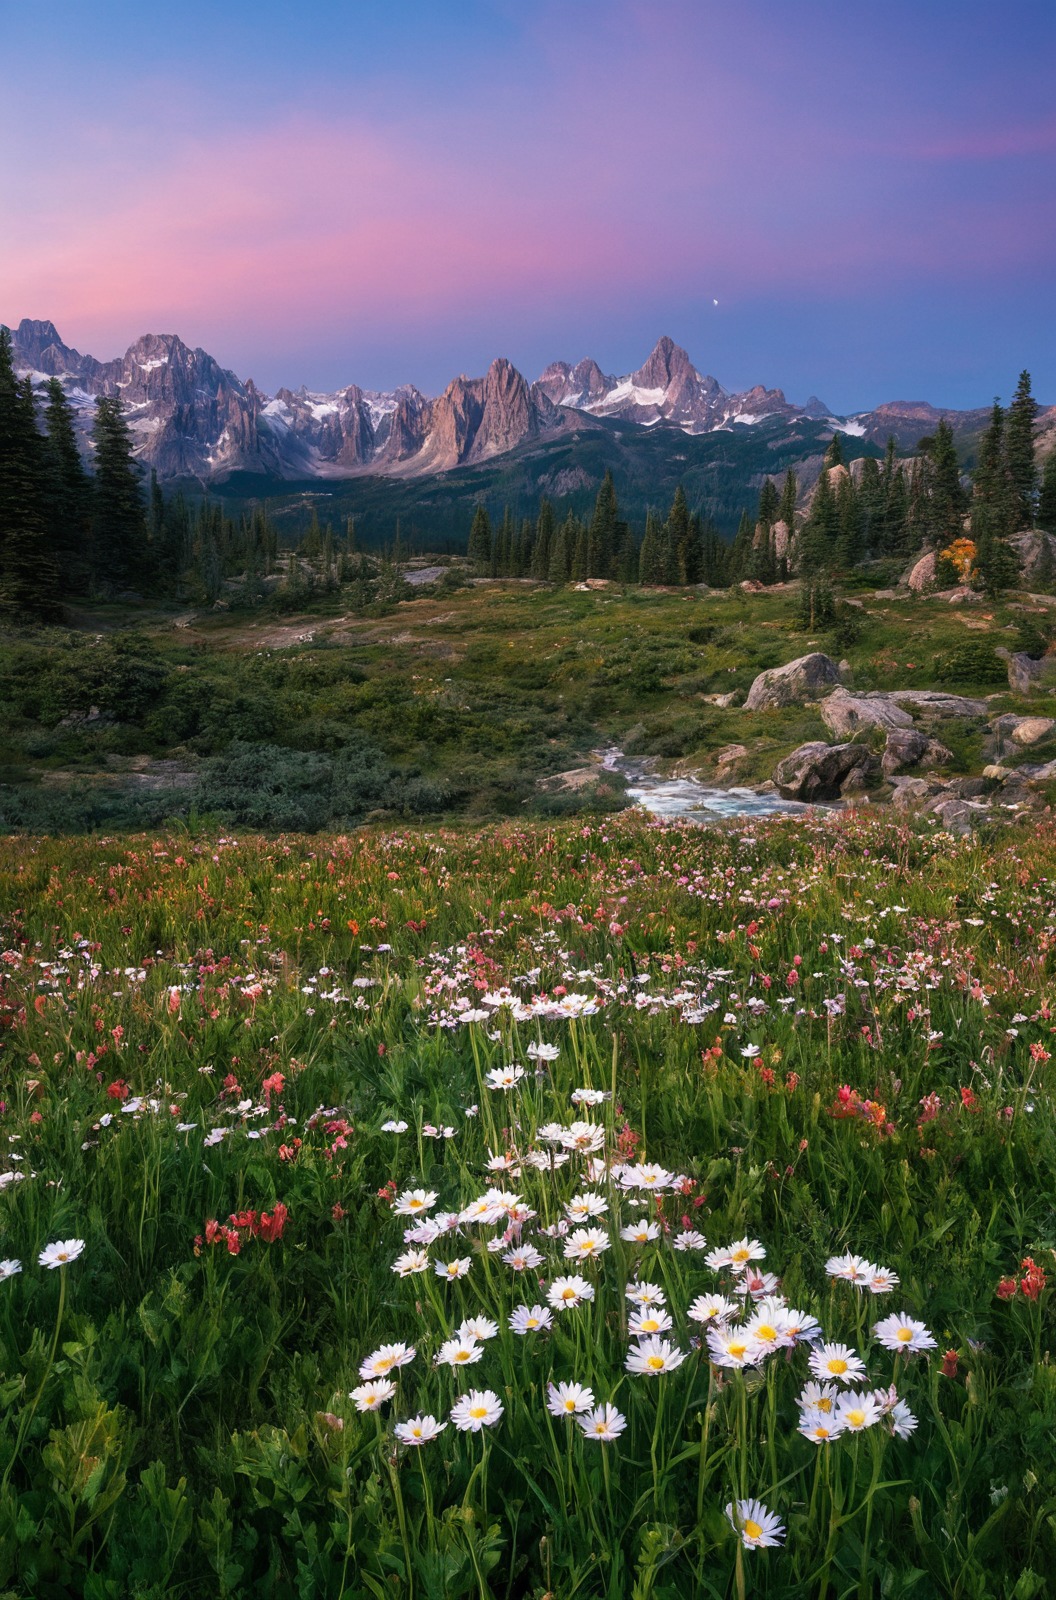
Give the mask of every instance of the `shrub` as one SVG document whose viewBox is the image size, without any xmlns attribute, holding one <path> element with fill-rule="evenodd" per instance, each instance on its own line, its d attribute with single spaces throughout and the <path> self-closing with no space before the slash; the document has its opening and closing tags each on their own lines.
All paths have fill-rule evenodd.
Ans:
<svg viewBox="0 0 1056 1600">
<path fill-rule="evenodd" d="M 934 657 L 936 673 L 942 683 L 981 686 L 997 686 L 1007 684 L 1007 668 L 1005 662 L 997 654 L 993 645 L 986 641 L 973 639 L 962 642 L 944 655 Z"/>
</svg>

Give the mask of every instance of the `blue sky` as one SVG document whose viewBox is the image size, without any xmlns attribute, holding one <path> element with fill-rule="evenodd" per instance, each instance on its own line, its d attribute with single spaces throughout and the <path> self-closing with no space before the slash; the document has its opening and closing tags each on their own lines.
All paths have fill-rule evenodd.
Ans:
<svg viewBox="0 0 1056 1600">
<path fill-rule="evenodd" d="M 1056 5 L 928 2 L 842 8 L 825 0 L 753 0 L 737 5 L 671 0 L 543 0 L 539 3 L 246 4 L 159 6 L 101 1 L 12 9 L 4 20 L 5 94 L 0 110 L 0 201 L 9 220 L 0 245 L 0 320 L 51 316 L 68 342 L 107 358 L 144 331 L 173 331 L 264 386 L 415 383 L 429 391 L 503 353 L 533 378 L 550 359 L 593 355 L 608 372 L 636 367 L 664 331 L 731 389 L 761 382 L 847 410 L 901 396 L 960 407 L 1007 395 L 1025 365 L 1040 396 L 1055 401 L 1056 135 Z"/>
</svg>

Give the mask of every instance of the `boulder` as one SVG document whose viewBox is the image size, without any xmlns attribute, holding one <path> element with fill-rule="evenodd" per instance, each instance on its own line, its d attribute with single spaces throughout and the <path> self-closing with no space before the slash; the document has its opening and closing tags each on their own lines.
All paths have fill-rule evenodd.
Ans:
<svg viewBox="0 0 1056 1600">
<path fill-rule="evenodd" d="M 704 701 L 717 707 L 723 709 L 733 706 L 737 698 L 737 694 L 735 690 L 733 692 L 718 694 L 711 694 L 703 696 Z"/>
<path fill-rule="evenodd" d="M 846 788 L 850 791 L 879 776 L 880 764 L 878 757 L 864 745 L 852 743 L 830 745 L 817 741 L 800 746 L 776 766 L 772 779 L 783 797 L 808 801 L 834 800 Z"/>
<path fill-rule="evenodd" d="M 915 777 L 900 777 L 894 779 L 891 803 L 896 809 L 910 809 L 924 804 L 929 798 L 933 789 L 926 779 Z"/>
<path fill-rule="evenodd" d="M 915 593 L 921 593 L 933 585 L 936 577 L 936 556 L 934 551 L 927 553 L 918 560 L 909 571 L 904 580 L 908 587 Z"/>
<path fill-rule="evenodd" d="M 1056 575 L 1056 539 L 1051 534 L 1034 529 L 1024 529 L 1009 536 L 1007 542 L 1019 559 L 1022 576 L 1028 583 L 1036 580 L 1043 583 Z"/>
<path fill-rule="evenodd" d="M 996 719 L 994 726 L 995 733 L 1002 740 L 1009 739 L 1021 747 L 1029 747 L 1041 742 L 1050 736 L 1056 727 L 1056 720 L 1047 717 L 1035 716 L 1018 716 L 1014 714 L 1007 714 Z"/>
<path fill-rule="evenodd" d="M 918 729 L 897 727 L 890 730 L 887 735 L 881 766 L 884 776 L 889 777 L 906 768 L 920 766 L 928 767 L 944 765 L 952 759 L 952 753 L 938 741 L 930 738 Z"/>
<path fill-rule="evenodd" d="M 913 718 L 886 695 L 874 692 L 856 694 L 840 686 L 822 701 L 819 709 L 825 724 L 836 737 L 845 739 L 862 728 L 878 727 L 883 729 L 912 728 Z"/>
<path fill-rule="evenodd" d="M 1056 663 L 1050 657 L 1034 658 L 1025 653 L 1013 653 L 1008 660 L 1008 670 L 1009 686 L 1015 693 L 1029 694 L 1056 681 Z"/>
<path fill-rule="evenodd" d="M 835 662 L 824 653 L 814 652 L 776 668 L 767 670 L 758 675 L 751 686 L 744 704 L 744 709 L 754 711 L 780 708 L 814 699 L 827 689 L 838 686 L 840 682 L 839 670 Z"/>
<path fill-rule="evenodd" d="M 900 706 L 908 707 L 931 719 L 985 717 L 988 709 L 986 701 L 947 693 L 942 691 L 908 689 L 889 691 L 888 697 Z"/>
<path fill-rule="evenodd" d="M 972 832 L 973 824 L 985 816 L 985 808 L 974 807 L 966 801 L 955 796 L 943 795 L 928 804 L 926 808 L 938 817 L 945 831 L 959 837 L 967 836 Z"/>
</svg>

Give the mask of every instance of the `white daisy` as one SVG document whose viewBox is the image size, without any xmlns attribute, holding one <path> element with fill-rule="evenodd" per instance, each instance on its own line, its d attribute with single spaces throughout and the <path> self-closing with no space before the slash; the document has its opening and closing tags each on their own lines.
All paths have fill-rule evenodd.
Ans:
<svg viewBox="0 0 1056 1600">
<path fill-rule="evenodd" d="M 408 1364 L 414 1360 L 416 1353 L 415 1349 L 403 1343 L 394 1343 L 381 1346 L 361 1363 L 359 1373 L 364 1380 L 385 1377 L 393 1370 Z"/>
<path fill-rule="evenodd" d="M 936 1348 L 936 1342 L 923 1323 L 903 1313 L 899 1315 L 892 1315 L 874 1324 L 873 1335 L 884 1348 L 900 1353 L 913 1354 Z"/>
<path fill-rule="evenodd" d="M 49 1269 L 62 1268 L 79 1257 L 85 1249 L 85 1241 L 77 1239 L 55 1241 L 48 1245 L 40 1253 L 38 1259 L 39 1265 Z"/>
<path fill-rule="evenodd" d="M 592 1301 L 594 1297 L 594 1289 L 585 1279 L 577 1275 L 555 1277 L 549 1289 L 547 1297 L 550 1305 L 560 1310 L 574 1308 L 584 1301 Z"/>
<path fill-rule="evenodd" d="M 781 1543 L 785 1536 L 785 1530 L 778 1517 L 772 1513 L 760 1501 L 753 1499 L 742 1499 L 725 1507 L 725 1515 L 747 1549 L 772 1547 Z"/>
<path fill-rule="evenodd" d="M 395 1424 L 394 1433 L 396 1438 L 405 1445 L 419 1447 L 435 1438 L 447 1426 L 446 1422 L 439 1422 L 430 1414 L 418 1416 L 404 1423 Z"/>
<path fill-rule="evenodd" d="M 610 1404 L 606 1403 L 585 1415 L 577 1418 L 578 1425 L 586 1437 L 601 1442 L 613 1442 L 626 1428 L 626 1418 Z"/>
<path fill-rule="evenodd" d="M 653 1334 L 642 1339 L 639 1344 L 628 1352 L 625 1363 L 626 1370 L 638 1375 L 657 1376 L 676 1369 L 685 1360 L 685 1353 L 666 1340 Z"/>
<path fill-rule="evenodd" d="M 522 1304 L 515 1308 L 508 1319 L 511 1332 L 522 1336 L 529 1333 L 549 1329 L 552 1325 L 552 1313 L 548 1308 L 538 1304 L 530 1307 Z"/>
<path fill-rule="evenodd" d="M 379 1409 L 381 1405 L 392 1399 L 396 1392 L 396 1386 L 390 1379 L 377 1379 L 359 1385 L 349 1393 L 358 1411 L 365 1412 Z"/>
<path fill-rule="evenodd" d="M 503 1415 L 504 1408 L 497 1395 L 490 1390 L 472 1390 L 452 1407 L 450 1418 L 456 1429 L 461 1432 L 480 1432 L 482 1428 L 495 1425 Z"/>
<path fill-rule="evenodd" d="M 810 1352 L 809 1369 L 815 1377 L 824 1382 L 834 1380 L 847 1385 L 866 1377 L 865 1363 L 848 1346 L 832 1343 L 824 1343 Z"/>
<path fill-rule="evenodd" d="M 554 1417 L 569 1416 L 591 1410 L 595 1404 L 595 1398 L 591 1388 L 575 1383 L 563 1382 L 555 1385 L 552 1381 L 548 1386 L 547 1395 L 547 1408 Z"/>
</svg>

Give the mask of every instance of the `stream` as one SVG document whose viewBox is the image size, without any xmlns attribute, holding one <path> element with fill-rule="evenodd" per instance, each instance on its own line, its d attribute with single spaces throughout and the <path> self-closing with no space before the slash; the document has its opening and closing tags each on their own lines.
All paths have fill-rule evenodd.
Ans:
<svg viewBox="0 0 1056 1600">
<path fill-rule="evenodd" d="M 619 773 L 628 780 L 628 797 L 656 817 L 681 819 L 703 823 L 721 818 L 801 813 L 812 809 L 804 803 L 782 799 L 778 794 L 761 794 L 749 788 L 737 787 L 727 789 L 707 786 L 692 778 L 662 778 L 650 772 L 648 761 L 638 761 L 625 757 L 619 750 L 611 749 L 603 753 L 601 764 L 604 770 Z"/>
</svg>

